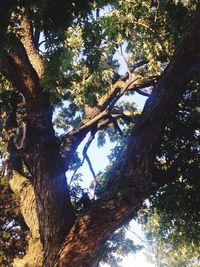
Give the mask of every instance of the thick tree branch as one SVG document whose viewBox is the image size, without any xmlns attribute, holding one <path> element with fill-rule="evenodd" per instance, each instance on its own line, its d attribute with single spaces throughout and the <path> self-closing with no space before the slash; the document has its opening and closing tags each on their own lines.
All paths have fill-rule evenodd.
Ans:
<svg viewBox="0 0 200 267">
<path fill-rule="evenodd" d="M 13 3 L 10 1 L 3 1 L 1 10 L 3 10 L 3 14 L 0 13 L 1 28 L 0 45 L 1 50 L 0 57 L 0 73 L 13 84 L 13 86 L 28 98 L 33 97 L 36 93 L 36 88 L 38 88 L 38 77 L 29 60 L 25 50 L 19 38 L 12 33 L 7 33 L 7 27 L 9 26 Z M 24 33 L 28 34 L 29 29 L 28 27 Z"/>
<path fill-rule="evenodd" d="M 131 67 L 131 72 L 133 72 L 137 69 L 140 68 L 149 63 L 149 61 L 147 60 L 142 60 L 138 62 L 132 66 Z"/>
<path fill-rule="evenodd" d="M 95 257 L 104 242 L 113 231 L 128 219 L 131 214 L 141 205 L 143 201 L 150 193 L 150 189 L 152 181 L 152 168 L 156 153 L 160 144 L 160 140 L 166 124 L 172 115 L 178 104 L 180 97 L 193 77 L 197 72 L 193 69 L 200 61 L 200 7 L 192 24 L 183 37 L 177 49 L 171 62 L 160 80 L 154 88 L 152 93 L 147 101 L 140 120 L 139 119 L 134 131 L 131 135 L 128 144 L 124 148 L 116 163 L 108 174 L 108 181 L 101 199 L 97 200 L 89 211 L 83 216 L 78 218 L 67 239 L 60 253 L 58 261 L 53 266 L 65 266 L 84 267 L 92 266 L 95 261 Z M 103 228 L 99 227 L 102 221 L 105 223 Z M 74 255 L 80 255 L 80 257 L 74 257 Z"/>
<path fill-rule="evenodd" d="M 158 186 L 161 186 L 169 183 L 174 181 L 178 178 L 179 178 L 178 166 L 180 166 L 176 163 L 174 163 L 167 171 L 161 170 L 153 169 L 152 173 L 153 173 L 152 181 Z"/>
<path fill-rule="evenodd" d="M 116 103 L 124 93 L 128 90 L 133 90 L 145 87 L 155 83 L 155 78 L 144 78 L 140 76 L 136 76 L 136 77 L 132 79 L 127 82 L 119 80 L 113 86 L 110 91 L 103 96 L 99 101 L 96 107 L 92 108 L 88 108 L 86 113 L 80 125 L 80 127 L 70 132 L 64 137 L 63 136 L 63 141 L 61 145 L 61 154 L 65 162 L 69 162 L 71 157 L 76 150 L 79 145 L 83 140 L 89 131 L 95 128 L 99 125 L 98 128 L 106 124 L 105 121 L 108 117 L 113 108 Z"/>
<path fill-rule="evenodd" d="M 39 88 L 39 80 L 36 73 L 30 64 L 27 57 L 26 56 L 25 50 L 20 53 L 21 54 L 16 53 L 13 51 L 8 54 L 6 50 L 5 49 L 1 51 L 0 58 L 0 71 L 5 77 L 7 79 L 11 82 L 16 89 L 24 95 L 27 100 L 27 101 L 31 101 L 36 97 L 38 88 Z"/>
<path fill-rule="evenodd" d="M 36 52 L 36 50 L 33 51 L 32 43 L 31 42 L 26 35 L 28 35 L 28 28 L 24 33 L 25 35 L 21 37 L 26 46 L 26 50 L 21 40 L 16 36 L 12 33 L 7 34 L 6 42 L 2 42 L 0 41 L 0 45 L 2 45 L 2 49 L 0 55 L 0 72 L 6 79 L 10 81 L 15 89 L 22 93 L 30 107 L 33 106 L 37 109 L 41 106 L 46 106 L 46 99 L 45 101 L 46 95 L 42 91 L 40 87 L 39 79 L 38 72 L 37 74 L 38 68 L 34 69 L 34 65 L 38 64 L 39 69 L 41 70 L 40 66 L 42 64 L 37 56 L 40 56 Z M 36 59 L 33 64 L 34 55 Z"/>
<path fill-rule="evenodd" d="M 42 77 L 44 74 L 44 64 L 39 54 L 39 52 L 36 46 L 35 45 L 33 34 L 32 35 L 31 23 L 30 19 L 28 17 L 26 10 L 24 10 L 23 13 L 21 21 L 21 28 L 22 36 L 21 40 L 23 44 L 30 62 L 37 73 L 39 78 L 43 78 Z"/>
<path fill-rule="evenodd" d="M 71 205 L 68 186 L 66 181 L 65 172 L 60 155 L 55 134 L 52 123 L 52 108 L 47 94 L 41 90 L 39 78 L 28 57 L 27 52 L 18 37 L 12 35 L 12 46 L 10 40 L 6 43 L 0 54 L 0 71 L 26 99 L 26 129 L 25 138 L 27 141 L 26 146 L 20 147 L 19 152 L 22 159 L 33 179 L 36 202 L 36 206 L 40 231 L 40 236 L 44 249 L 44 261 L 49 260 L 55 256 L 66 235 L 73 225 L 75 217 L 72 205 Z M 44 158 L 46 159 L 44 163 Z"/>
</svg>

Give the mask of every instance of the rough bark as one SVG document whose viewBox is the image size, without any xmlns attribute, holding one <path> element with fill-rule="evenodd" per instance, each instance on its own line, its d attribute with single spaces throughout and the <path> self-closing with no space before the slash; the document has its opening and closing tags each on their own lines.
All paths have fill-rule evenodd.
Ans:
<svg viewBox="0 0 200 267">
<path fill-rule="evenodd" d="M 197 14 L 192 25 L 186 33 L 178 47 L 172 61 L 155 87 L 145 106 L 142 115 L 116 163 L 108 174 L 108 181 L 101 198 L 94 202 L 89 210 L 75 218 L 69 195 L 69 191 L 65 175 L 65 169 L 60 155 L 60 151 L 52 125 L 52 111 L 47 94 L 43 93 L 40 87 L 40 75 L 34 68 L 34 64 L 28 55 L 28 48 L 25 43 L 19 42 L 20 52 L 11 51 L 9 54 L 0 39 L 0 45 L 5 48 L 0 55 L 0 71 L 25 97 L 27 108 L 26 135 L 23 146 L 19 152 L 32 177 L 35 195 L 31 194 L 29 206 L 36 201 L 36 208 L 39 225 L 40 238 L 43 244 L 44 252 L 43 267 L 57 266 L 92 267 L 97 266 L 97 256 L 102 246 L 111 233 L 127 220 L 132 213 L 138 208 L 149 194 L 151 186 L 153 163 L 165 125 L 172 115 L 184 90 L 195 73 L 199 72 L 200 52 L 200 9 Z M 106 96 L 101 99 L 101 107 L 89 111 L 79 128 L 68 134 L 60 150 L 64 154 L 67 165 L 76 149 L 87 133 L 108 117 L 112 105 L 132 83 L 113 88 Z M 21 192 L 25 201 L 27 190 L 32 190 L 32 183 L 23 180 L 21 176 L 14 175 L 15 182 L 11 183 L 14 191 Z M 31 222 L 27 219 L 30 228 L 38 238 L 38 229 L 34 228 Z M 26 218 L 27 204 L 22 203 L 22 210 Z M 32 253 L 34 260 L 36 256 Z"/>
<path fill-rule="evenodd" d="M 33 67 L 36 71 L 39 78 L 42 78 L 44 74 L 44 64 L 38 52 L 38 46 L 37 48 L 33 39 L 32 31 L 31 27 L 31 23 L 27 13 L 25 9 L 23 11 L 21 22 L 21 26 L 22 38 L 21 40 L 26 50 L 29 60 Z"/>
<path fill-rule="evenodd" d="M 36 200 L 37 211 L 40 229 L 40 235 L 44 250 L 44 261 L 46 266 L 50 266 L 49 262 L 57 255 L 58 251 L 74 221 L 74 215 L 72 206 L 70 201 L 68 185 L 67 184 L 65 175 L 65 171 L 59 151 L 59 148 L 52 124 L 52 110 L 48 100 L 47 96 L 40 91 L 37 98 L 29 108 L 27 114 L 27 124 L 26 137 L 24 147 L 20 152 L 23 159 L 31 174 L 34 184 L 34 188 Z M 38 97 L 42 107 L 37 102 Z"/>
<path fill-rule="evenodd" d="M 10 180 L 10 186 L 13 191 L 20 197 L 20 209 L 26 223 L 30 230 L 30 234 L 28 238 L 28 248 L 26 254 L 23 258 L 16 258 L 13 263 L 13 267 L 34 266 L 38 267 L 42 266 L 43 258 L 43 247 L 40 238 L 39 229 L 39 225 L 36 208 L 35 197 L 33 185 L 27 178 L 14 171 L 11 179 Z"/>
<path fill-rule="evenodd" d="M 66 235 L 73 223 L 74 219 L 74 215 L 70 200 L 64 169 L 52 123 L 52 109 L 49 100 L 48 94 L 44 93 L 40 87 L 38 75 L 29 60 L 25 49 L 18 38 L 14 38 L 19 47 L 18 51 L 7 52 L 7 47 L 10 45 L 6 43 L 0 54 L 0 71 L 25 98 L 27 109 L 27 114 L 25 123 L 26 127 L 25 135 L 23 138 L 23 143 L 19 150 L 19 153 L 29 171 L 33 181 L 35 193 L 40 235 L 44 248 L 44 260 L 53 258 L 57 253 Z"/>
<path fill-rule="evenodd" d="M 97 130 L 113 121 L 112 109 L 114 105 L 110 104 L 113 102 L 116 103 L 119 98 L 128 90 L 136 90 L 139 88 L 144 88 L 151 85 L 155 83 L 155 79 L 146 78 L 140 77 L 134 77 L 133 81 L 129 81 L 128 85 L 123 81 L 118 81 L 111 87 L 110 91 L 101 97 L 98 103 L 95 107 L 90 107 L 86 106 L 85 111 L 85 115 L 82 120 L 79 127 L 71 131 L 64 136 L 63 135 L 63 140 L 61 145 L 60 152 L 66 165 L 66 170 L 68 170 L 68 165 L 74 153 L 77 149 L 80 144 L 84 139 L 86 137 L 87 133 L 93 130 Z M 123 112 L 120 114 L 125 117 Z"/>
<path fill-rule="evenodd" d="M 59 255 L 59 259 L 54 266 L 71 266 L 84 267 L 93 266 L 95 259 L 97 253 L 103 243 L 114 230 L 127 219 L 132 212 L 138 207 L 149 194 L 151 185 L 153 161 L 155 157 L 165 125 L 172 115 L 177 106 L 179 100 L 187 85 L 194 75 L 199 74 L 200 50 L 200 9 L 199 9 L 193 23 L 184 36 L 175 53 L 174 57 L 158 83 L 155 87 L 150 97 L 146 103 L 144 110 L 134 132 L 130 138 L 129 142 L 109 174 L 109 179 L 102 199 L 98 200 L 85 215 L 78 218 L 67 239 Z M 103 228 L 98 226 L 103 224 Z"/>
</svg>

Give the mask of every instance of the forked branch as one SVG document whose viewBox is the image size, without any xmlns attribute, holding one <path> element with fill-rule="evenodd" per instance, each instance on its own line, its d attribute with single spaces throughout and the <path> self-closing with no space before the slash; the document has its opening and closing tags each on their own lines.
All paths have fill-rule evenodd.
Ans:
<svg viewBox="0 0 200 267">
<path fill-rule="evenodd" d="M 97 131 L 97 129 L 96 129 L 92 131 L 84 147 L 82 152 L 83 156 L 83 158 L 81 162 L 80 166 L 77 167 L 74 172 L 69 182 L 69 187 L 73 181 L 78 170 L 83 164 L 85 160 L 88 162 L 88 165 L 92 174 L 95 180 L 96 176 L 90 160 L 87 154 L 87 152 L 91 144 L 94 139 L 95 135 Z"/>
<path fill-rule="evenodd" d="M 130 134 L 130 138 L 128 142 L 124 147 L 116 163 L 108 173 L 106 178 L 108 182 L 105 186 L 102 195 L 83 216 L 79 217 L 70 232 L 59 254 L 59 258 L 55 263 L 55 267 L 68 266 L 80 267 L 80 262 L 84 266 L 92 266 L 103 244 L 113 231 L 129 219 L 132 214 L 141 206 L 145 198 L 149 197 L 152 180 L 152 168 L 164 129 L 178 105 L 179 100 L 190 82 L 194 76 L 192 69 L 200 60 L 200 6 L 197 14 L 191 26 L 183 37 L 169 66 L 164 72 L 162 77 L 154 88 L 152 93 L 133 132 Z M 76 254 L 80 256 L 78 261 L 72 255 Z M 103 221 L 105 227 L 99 227 Z M 81 250 L 82 254 L 78 254 Z"/>
<path fill-rule="evenodd" d="M 129 90 L 135 90 L 139 89 L 155 84 L 157 77 L 144 78 L 140 76 L 137 76 L 127 82 L 119 80 L 112 86 L 111 90 L 101 97 L 96 107 L 88 109 L 79 127 L 73 130 L 66 135 L 63 139 L 61 146 L 61 154 L 66 162 L 76 150 L 79 145 L 83 140 L 87 134 L 89 132 L 96 127 L 98 129 L 110 123 L 110 119 L 108 117 L 111 113 L 116 103 L 125 92 Z"/>
</svg>

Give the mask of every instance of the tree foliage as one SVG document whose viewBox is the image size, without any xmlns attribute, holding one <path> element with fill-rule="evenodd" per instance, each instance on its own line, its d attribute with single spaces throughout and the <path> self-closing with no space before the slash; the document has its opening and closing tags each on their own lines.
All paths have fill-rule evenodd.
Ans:
<svg viewBox="0 0 200 267">
<path fill-rule="evenodd" d="M 16 255 L 23 256 L 26 239 L 24 232 L 25 221 L 30 231 L 27 255 L 21 260 L 25 267 L 29 254 L 35 255 L 30 245 L 36 240 L 43 263 L 33 257 L 33 266 L 68 266 L 74 258 L 74 266 L 97 266 L 102 259 L 113 264 L 119 264 L 113 255 L 122 255 L 138 248 L 131 240 L 126 237 L 124 228 L 114 232 L 118 228 L 131 219 L 142 205 L 145 198 L 149 197 L 150 207 L 140 217 L 145 220 L 145 227 L 156 248 L 157 263 L 181 266 L 189 264 L 195 266 L 198 252 L 199 211 L 198 207 L 199 183 L 199 75 L 199 15 L 197 7 L 198 1 L 137 1 L 133 0 L 119 1 L 50 1 L 11 1 L 3 1 L 0 13 L 0 117 L 0 139 L 2 203 L 3 210 L 0 217 L 1 239 L 6 245 L 2 247 L 1 262 L 5 265 L 10 263 Z M 98 146 L 104 146 L 108 140 L 117 144 L 109 157 L 112 165 L 96 176 L 87 153 L 90 145 L 98 135 Z M 94 179 L 90 188 L 86 190 L 80 185 L 83 178 L 78 170 L 85 160 L 87 162 Z M 136 92 L 145 95 L 148 99 L 142 113 L 132 101 Z M 23 220 L 14 201 L 14 196 L 8 188 L 8 180 L 14 192 L 19 195 Z M 81 156 L 76 150 L 84 139 L 86 143 Z M 53 109 L 57 114 L 52 124 Z M 100 221 L 105 227 L 100 231 L 99 226 Z M 14 260 L 14 266 L 19 266 L 19 260 Z M 166 253 L 170 253 L 170 260 L 165 257 Z M 35 192 L 30 194 L 31 198 L 26 198 L 28 192 Z M 28 200 L 31 210 L 26 209 Z M 55 134 L 53 127 L 60 130 Z M 192 250 L 196 253 L 191 257 Z M 182 255 L 178 260 L 177 254 Z"/>
<path fill-rule="evenodd" d="M 0 183 L 1 192 L 0 201 L 1 205 L 0 220 L 0 246 L 1 250 L 0 257 L 0 262 L 1 266 L 8 266 L 13 261 L 14 257 L 24 255 L 26 250 L 27 243 L 26 238 L 28 229 L 26 225 L 23 220 L 23 218 L 20 213 L 19 205 L 19 201 L 9 187 L 8 181 L 6 177 L 2 177 Z"/>
<path fill-rule="evenodd" d="M 199 164 L 200 160 L 199 145 L 199 133 L 200 125 L 198 104 L 199 100 L 198 84 L 191 84 L 191 85 L 180 104 L 174 121 L 167 126 L 158 157 L 163 160 L 156 162 L 162 172 L 168 172 L 168 183 L 160 187 L 155 184 L 153 193 L 150 198 L 150 207 L 141 217 L 146 229 L 148 237 L 153 244 L 151 246 L 155 249 L 154 253 L 156 256 L 156 262 L 158 266 L 199 266 L 199 207 L 198 203 L 199 187 Z"/>
</svg>

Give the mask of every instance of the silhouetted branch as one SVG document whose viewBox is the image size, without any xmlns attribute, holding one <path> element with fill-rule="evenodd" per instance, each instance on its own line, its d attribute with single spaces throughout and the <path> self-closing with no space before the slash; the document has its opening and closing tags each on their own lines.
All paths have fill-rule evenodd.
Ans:
<svg viewBox="0 0 200 267">
<path fill-rule="evenodd" d="M 90 136 L 87 141 L 83 149 L 82 155 L 83 153 L 83 158 L 81 163 L 80 166 L 77 167 L 72 176 L 69 182 L 69 184 L 70 186 L 73 181 L 78 170 L 83 164 L 85 160 L 86 159 L 88 163 L 90 170 L 92 173 L 93 177 L 96 177 L 94 171 L 92 167 L 92 165 L 87 154 L 87 152 L 94 138 L 97 131 L 97 129 L 96 129 L 92 131 Z"/>
</svg>

